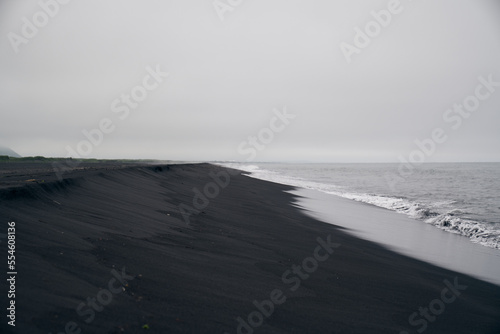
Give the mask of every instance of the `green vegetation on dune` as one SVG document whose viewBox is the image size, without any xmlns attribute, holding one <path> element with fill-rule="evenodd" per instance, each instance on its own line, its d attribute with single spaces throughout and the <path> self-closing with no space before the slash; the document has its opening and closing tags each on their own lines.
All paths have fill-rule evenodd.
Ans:
<svg viewBox="0 0 500 334">
<path fill-rule="evenodd" d="M 0 155 L 0 162 L 7 162 L 11 163 L 22 162 L 48 162 L 46 163 L 66 161 L 88 163 L 152 163 L 163 162 L 159 160 L 149 159 L 84 159 L 62 158 L 49 158 L 41 156 L 25 157 L 19 157 L 21 158 L 6 156 L 8 155 Z"/>
</svg>

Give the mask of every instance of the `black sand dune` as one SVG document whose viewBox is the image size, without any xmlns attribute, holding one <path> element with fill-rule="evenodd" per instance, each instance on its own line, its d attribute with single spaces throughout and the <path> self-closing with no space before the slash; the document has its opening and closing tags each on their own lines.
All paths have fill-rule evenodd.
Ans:
<svg viewBox="0 0 500 334">
<path fill-rule="evenodd" d="M 13 172 L 10 164 L 1 164 L 0 169 L 0 218 L 2 233 L 6 233 L 8 220 L 16 223 L 16 261 L 18 274 L 16 284 L 16 328 L 6 326 L 6 299 L 3 298 L 2 333 L 267 333 L 419 333 L 500 333 L 500 287 L 393 253 L 373 243 L 354 238 L 336 227 L 307 217 L 292 205 L 293 196 L 285 192 L 289 187 L 257 180 L 241 175 L 231 175 L 229 186 L 224 187 L 224 178 L 219 179 L 220 186 L 208 188 L 215 196 L 206 203 L 198 196 L 199 213 L 190 215 L 188 225 L 179 212 L 179 204 L 193 206 L 194 188 L 201 190 L 213 180 L 209 173 L 221 173 L 225 169 L 210 165 L 135 166 L 127 167 L 102 165 L 85 168 L 66 174 L 64 181 L 57 181 L 46 165 L 18 165 Z M 6 270 L 2 270 L 1 295 L 6 295 Z M 6 263 L 6 242 L 1 238 L 2 257 Z M 457 285 L 455 295 L 443 280 Z M 439 314 L 435 316 L 428 310 L 430 303 Z M 292 266 L 305 263 L 306 270 Z M 411 325 L 408 318 L 416 312 L 424 312 L 413 316 Z"/>
</svg>

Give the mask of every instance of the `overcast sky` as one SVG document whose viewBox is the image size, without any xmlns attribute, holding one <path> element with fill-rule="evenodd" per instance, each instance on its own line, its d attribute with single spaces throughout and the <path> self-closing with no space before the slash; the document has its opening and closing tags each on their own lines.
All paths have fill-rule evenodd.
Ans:
<svg viewBox="0 0 500 334">
<path fill-rule="evenodd" d="M 401 0 L 399 7 L 393 1 L 317 0 L 220 0 L 216 9 L 212 0 L 75 0 L 54 7 L 54 0 L 42 0 L 51 16 L 44 13 L 38 1 L 0 0 L 0 145 L 8 146 L 22 155 L 69 156 L 69 148 L 88 157 L 107 158 L 157 158 L 161 159 L 344 162 L 398 162 L 398 156 L 409 157 L 417 148 L 415 141 L 429 139 L 437 127 L 447 139 L 444 143 L 435 143 L 435 152 L 425 155 L 425 161 L 500 161 L 500 86 L 485 85 L 478 78 L 500 83 L 500 6 L 498 1 L 430 0 Z M 81 144 L 87 139 L 83 132 L 98 128 L 103 119 L 107 133 L 94 137 L 95 144 Z M 273 118 L 285 109 L 296 117 L 285 122 Z M 465 101 L 472 111 L 446 111 Z M 138 99 L 129 101 L 134 109 L 120 99 L 133 91 Z M 164 74 L 146 77 L 158 67 Z M 248 136 L 257 136 L 257 144 L 248 142 Z M 357 28 L 370 33 L 373 37 L 360 35 Z M 372 11 L 380 13 L 378 24 Z M 478 88 L 481 99 L 474 97 Z"/>
</svg>

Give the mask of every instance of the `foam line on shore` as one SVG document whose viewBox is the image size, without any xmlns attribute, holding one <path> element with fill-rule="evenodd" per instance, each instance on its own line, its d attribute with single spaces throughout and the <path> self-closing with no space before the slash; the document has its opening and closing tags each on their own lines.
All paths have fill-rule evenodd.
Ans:
<svg viewBox="0 0 500 334">
<path fill-rule="evenodd" d="M 407 320 L 420 306 L 427 305 L 440 296 L 447 283 L 456 281 L 467 288 L 439 317 L 439 321 L 427 324 L 433 331 L 460 333 L 496 333 L 500 327 L 500 288 L 495 285 L 398 254 L 378 244 L 355 237 L 345 232 L 343 228 L 311 218 L 294 205 L 298 196 L 287 193 L 292 187 L 255 179 L 236 173 L 231 174 L 230 183 L 219 191 L 202 210 L 190 217 L 191 222 L 187 226 L 179 211 L 180 204 L 193 204 L 194 189 L 202 190 L 213 181 L 212 175 L 229 171 L 216 165 L 166 165 L 161 169 L 148 166 L 108 169 L 104 167 L 78 173 L 79 182 L 45 192 L 40 184 L 31 185 L 37 196 L 33 198 L 21 197 L 0 200 L 0 222 L 16 220 L 17 259 L 20 273 L 16 293 L 18 304 L 16 333 L 37 333 L 60 332 L 72 321 L 85 333 L 141 332 L 146 324 L 152 333 L 237 333 L 240 318 L 248 324 L 250 315 L 260 311 L 255 305 L 272 299 L 272 292 L 279 289 L 287 301 L 274 305 L 273 312 L 254 328 L 254 332 L 273 333 L 305 332 L 386 333 L 417 330 Z M 92 320 L 77 313 L 78 306 L 101 292 L 115 276 L 114 270 L 132 278 Z M 306 275 L 298 276 L 292 268 L 309 266 L 319 244 L 318 239 L 340 245 L 331 255 Z M 30 174 L 28 165 L 21 173 Z"/>
</svg>

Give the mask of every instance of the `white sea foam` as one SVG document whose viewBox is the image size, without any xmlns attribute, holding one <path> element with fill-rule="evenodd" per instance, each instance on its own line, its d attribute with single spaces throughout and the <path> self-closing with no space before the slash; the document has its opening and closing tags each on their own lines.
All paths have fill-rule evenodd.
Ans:
<svg viewBox="0 0 500 334">
<path fill-rule="evenodd" d="M 445 231 L 462 235 L 470 238 L 471 241 L 489 247 L 500 249 L 500 230 L 489 229 L 484 223 L 464 218 L 465 211 L 453 206 L 456 202 L 451 200 L 441 201 L 437 201 L 425 204 L 414 201 L 401 197 L 384 196 L 379 194 L 359 193 L 349 191 L 344 187 L 332 184 L 312 181 L 299 177 L 293 177 L 274 171 L 263 169 L 256 165 L 251 165 L 235 163 L 226 163 L 221 165 L 226 167 L 235 168 L 249 173 L 249 176 L 260 179 L 307 189 L 318 190 L 326 193 L 361 202 L 392 210 L 410 217 L 435 226 Z"/>
</svg>

